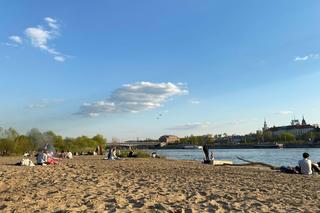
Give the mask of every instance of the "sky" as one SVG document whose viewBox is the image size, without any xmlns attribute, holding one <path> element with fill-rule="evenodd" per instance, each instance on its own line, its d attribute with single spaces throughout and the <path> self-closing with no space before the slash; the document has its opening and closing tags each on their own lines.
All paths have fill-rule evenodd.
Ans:
<svg viewBox="0 0 320 213">
<path fill-rule="evenodd" d="M 180 136 L 210 134 L 246 134 L 262 128 L 265 118 L 269 126 L 288 125 L 293 117 L 301 119 L 303 115 L 309 124 L 320 124 L 320 83 L 320 1 L 270 0 L 261 1 L 251 0 L 201 0 L 156 0 L 61 1 L 23 1 L 0 1 L 0 126 L 4 128 L 14 127 L 22 134 L 34 127 L 44 131 L 51 130 L 63 136 L 72 137 L 83 135 L 93 136 L 99 132 L 109 139 L 116 138 L 120 140 L 158 138 L 164 134 L 172 134 Z"/>
</svg>

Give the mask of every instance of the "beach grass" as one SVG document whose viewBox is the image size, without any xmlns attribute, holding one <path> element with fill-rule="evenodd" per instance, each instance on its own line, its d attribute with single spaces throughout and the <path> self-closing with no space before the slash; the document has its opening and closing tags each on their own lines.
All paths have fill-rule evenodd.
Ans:
<svg viewBox="0 0 320 213">
<path fill-rule="evenodd" d="M 144 150 L 134 150 L 134 155 L 135 153 L 136 158 L 148 158 L 150 157 L 150 153 L 148 151 Z M 121 152 L 117 154 L 117 156 L 123 158 L 127 158 L 130 151 L 129 149 L 123 149 L 119 151 Z"/>
</svg>

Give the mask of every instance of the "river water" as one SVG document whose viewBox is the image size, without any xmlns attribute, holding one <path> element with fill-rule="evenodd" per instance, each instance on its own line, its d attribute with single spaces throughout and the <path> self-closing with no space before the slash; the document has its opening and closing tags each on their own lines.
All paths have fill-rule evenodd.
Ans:
<svg viewBox="0 0 320 213">
<path fill-rule="evenodd" d="M 310 159 L 314 162 L 320 162 L 320 148 L 292 148 L 288 149 L 221 149 L 209 150 L 214 152 L 215 160 L 230 160 L 234 163 L 245 163 L 237 159 L 236 156 L 240 156 L 243 158 L 251 161 L 268 163 L 277 166 L 283 166 L 281 165 L 290 166 L 295 166 L 298 164 L 298 160 L 302 159 L 302 154 L 307 151 L 310 155 Z M 202 149 L 161 149 L 156 151 L 158 155 L 166 157 L 167 159 L 180 160 L 203 160 L 204 156 Z"/>
</svg>

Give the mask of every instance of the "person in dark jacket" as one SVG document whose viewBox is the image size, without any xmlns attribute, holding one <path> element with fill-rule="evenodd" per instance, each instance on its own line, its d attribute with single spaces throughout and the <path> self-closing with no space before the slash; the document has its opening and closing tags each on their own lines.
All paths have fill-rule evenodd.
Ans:
<svg viewBox="0 0 320 213">
<path fill-rule="evenodd" d="M 210 160 L 209 155 L 209 148 L 207 144 L 204 144 L 203 149 L 203 151 L 205 155 L 205 161 L 209 161 Z"/>
</svg>

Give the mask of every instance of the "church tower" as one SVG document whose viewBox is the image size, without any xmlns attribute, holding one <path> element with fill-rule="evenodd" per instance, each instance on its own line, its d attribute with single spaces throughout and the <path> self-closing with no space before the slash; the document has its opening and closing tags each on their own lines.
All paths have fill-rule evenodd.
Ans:
<svg viewBox="0 0 320 213">
<path fill-rule="evenodd" d="M 265 131 L 268 129 L 266 119 L 264 119 L 264 124 L 262 130 Z"/>
<path fill-rule="evenodd" d="M 307 125 L 306 121 L 305 120 L 304 115 L 302 121 L 301 125 Z"/>
</svg>

